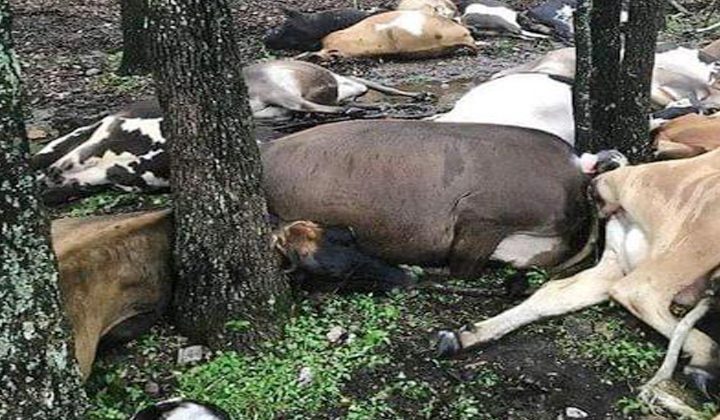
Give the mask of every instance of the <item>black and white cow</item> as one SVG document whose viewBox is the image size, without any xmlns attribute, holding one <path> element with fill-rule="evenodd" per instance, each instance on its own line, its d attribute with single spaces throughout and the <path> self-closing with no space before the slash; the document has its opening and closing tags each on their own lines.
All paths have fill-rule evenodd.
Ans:
<svg viewBox="0 0 720 420">
<path fill-rule="evenodd" d="M 118 113 L 106 117 L 94 124 L 76 129 L 72 132 L 49 143 L 31 159 L 31 168 L 41 171 L 40 180 L 46 188 L 44 199 L 49 204 L 64 202 L 112 186 L 117 189 L 125 191 L 141 191 L 145 192 L 162 191 L 168 188 L 169 164 L 165 147 L 166 139 L 161 135 L 160 124 L 162 118 L 159 106 L 156 101 L 144 101 Z"/>
<path fill-rule="evenodd" d="M 134 415 L 131 420 L 197 420 L 229 420 L 230 416 L 225 411 L 214 405 L 186 399 L 177 398 L 159 402 L 143 409 Z"/>
<path fill-rule="evenodd" d="M 314 13 L 305 13 L 284 8 L 286 20 L 281 27 L 268 30 L 264 40 L 265 47 L 276 50 L 318 51 L 322 48 L 321 41 L 325 36 L 333 32 L 347 28 L 359 22 L 374 13 L 374 11 L 365 11 L 349 8 L 332 10 Z"/>
<path fill-rule="evenodd" d="M 462 22 L 472 31 L 474 35 L 495 34 L 500 35 L 507 34 L 523 38 L 545 38 L 548 36 L 524 30 L 518 21 L 518 12 L 509 7 L 503 2 L 495 0 L 472 0 L 461 3 L 463 7 Z"/>
<path fill-rule="evenodd" d="M 524 25 L 526 20 L 536 22 L 551 28 L 556 36 L 565 41 L 572 42 L 574 32 L 573 25 L 573 15 L 577 7 L 577 0 L 548 0 L 528 10 L 521 16 L 521 21 Z"/>
</svg>

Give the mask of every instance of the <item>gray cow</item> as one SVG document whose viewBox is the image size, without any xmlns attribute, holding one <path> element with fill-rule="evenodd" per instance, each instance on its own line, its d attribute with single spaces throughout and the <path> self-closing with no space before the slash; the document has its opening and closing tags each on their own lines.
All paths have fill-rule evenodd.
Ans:
<svg viewBox="0 0 720 420">
<path fill-rule="evenodd" d="M 572 256 L 587 239 L 591 216 L 585 194 L 588 179 L 571 147 L 552 135 L 535 130 L 506 126 L 385 120 L 381 121 L 356 121 L 324 125 L 263 145 L 264 179 L 270 210 L 285 221 L 310 220 L 321 225 L 351 227 L 360 251 L 388 262 L 432 266 L 449 265 L 453 275 L 470 276 L 477 274 L 488 260 L 504 261 L 520 268 L 535 266 L 552 267 Z M 315 254 L 318 246 L 301 246 L 300 266 L 304 257 L 310 267 L 317 265 Z M 308 240 L 313 241 L 316 235 L 308 229 Z"/>
</svg>

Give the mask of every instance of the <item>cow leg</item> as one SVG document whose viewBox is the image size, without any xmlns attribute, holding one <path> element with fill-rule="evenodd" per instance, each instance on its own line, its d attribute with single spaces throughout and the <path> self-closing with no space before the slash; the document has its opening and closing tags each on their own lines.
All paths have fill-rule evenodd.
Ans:
<svg viewBox="0 0 720 420">
<path fill-rule="evenodd" d="M 622 271 L 616 253 L 611 250 L 606 250 L 598 264 L 594 267 L 567 279 L 550 281 L 529 298 L 521 304 L 489 319 L 464 328 L 455 333 L 444 331 L 439 332 L 439 354 L 444 355 L 449 355 L 464 349 L 496 340 L 518 328 L 544 318 L 579 310 L 602 302 L 608 299 L 611 286 L 622 277 Z"/>
<path fill-rule="evenodd" d="M 467 218 L 460 217 L 456 223 L 454 235 L 450 250 L 449 265 L 451 276 L 459 278 L 473 278 L 481 272 L 487 261 L 499 244 L 509 233 L 507 228 L 497 226 L 493 223 L 472 221 Z"/>
<path fill-rule="evenodd" d="M 670 339 L 679 321 L 670 313 L 670 307 L 676 295 L 688 286 L 688 281 L 683 277 L 683 273 L 678 273 L 671 268 L 678 263 L 675 253 L 681 254 L 681 258 L 688 258 L 680 252 L 674 250 L 674 254 L 663 259 L 646 261 L 639 267 L 612 287 L 610 291 L 611 297 L 647 324 Z M 683 348 L 691 357 L 690 363 L 685 369 L 685 373 L 689 375 L 695 383 L 703 392 L 707 393 L 707 386 L 717 376 L 717 372 L 720 368 L 718 352 L 720 351 L 716 342 L 708 336 L 694 328 L 689 334 Z"/>
</svg>

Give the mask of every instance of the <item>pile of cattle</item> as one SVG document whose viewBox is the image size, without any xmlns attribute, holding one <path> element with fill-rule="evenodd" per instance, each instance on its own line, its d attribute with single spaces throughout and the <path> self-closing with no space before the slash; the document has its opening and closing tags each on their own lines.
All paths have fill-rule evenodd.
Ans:
<svg viewBox="0 0 720 420">
<path fill-rule="evenodd" d="M 496 340 L 523 325 L 613 299 L 660 333 L 670 338 L 678 322 L 670 306 L 692 307 L 712 290 L 720 271 L 720 135 L 717 42 L 701 49 L 659 45 L 652 82 L 653 114 L 648 117 L 659 162 L 628 167 L 624 155 L 614 150 L 591 154 L 575 149 L 572 97 L 576 53 L 572 47 L 555 50 L 534 61 L 501 72 L 467 92 L 449 112 L 423 121 L 407 120 L 349 121 L 322 125 L 260 144 L 269 212 L 280 221 L 270 243 L 297 276 L 330 279 L 340 287 L 382 289 L 415 286 L 415 279 L 401 264 L 448 268 L 454 277 L 478 277 L 489 261 L 500 261 L 521 270 L 539 266 L 560 273 L 570 270 L 602 243 L 602 256 L 594 267 L 560 280 L 553 280 L 520 305 L 497 316 L 459 330 L 439 332 L 439 353 L 451 354 Z M 137 336 L 162 315 L 172 286 L 169 253 L 172 218 L 170 210 L 125 215 L 58 220 L 53 223 L 53 245 L 58 255 L 65 304 L 75 331 L 76 352 L 84 375 L 89 375 L 99 339 L 121 341 Z M 493 31 L 523 38 L 546 36 L 571 37 L 573 1 L 554 0 L 521 14 L 496 1 L 403 0 L 395 12 L 345 10 L 308 14 L 288 10 L 286 25 L 267 34 L 267 47 L 305 50 L 304 56 L 378 56 L 429 57 L 461 47 L 476 50 L 475 36 Z M 51 142 L 32 158 L 49 204 L 62 203 L 107 189 L 152 193 L 169 189 L 169 153 L 159 125 L 163 118 L 157 103 L 149 100 Z M 294 59 L 253 64 L 244 70 L 252 112 L 257 119 L 287 119 L 298 113 L 346 113 L 356 105 L 351 100 L 372 89 L 391 94 L 422 98 L 421 92 L 405 92 L 364 79 L 338 75 L 318 65 Z M 683 345 L 691 360 L 684 371 L 705 394 L 720 371 L 720 349 L 714 339 L 694 328 Z"/>
</svg>

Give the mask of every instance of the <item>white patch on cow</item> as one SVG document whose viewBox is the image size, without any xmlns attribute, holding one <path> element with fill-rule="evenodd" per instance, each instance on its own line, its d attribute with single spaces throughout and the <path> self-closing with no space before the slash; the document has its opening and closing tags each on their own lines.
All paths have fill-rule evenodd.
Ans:
<svg viewBox="0 0 720 420">
<path fill-rule="evenodd" d="M 515 11 L 506 7 L 493 7 L 475 3 L 468 6 L 465 10 L 464 16 L 472 14 L 488 15 L 495 16 L 519 28 L 517 21 L 517 17 L 518 13 Z"/>
<path fill-rule="evenodd" d="M 514 74 L 489 81 L 474 88 L 460 99 L 450 112 L 437 118 L 437 122 L 465 122 L 498 124 L 538 129 L 558 136 L 569 144 L 574 145 L 575 138 L 572 99 L 572 89 L 570 85 L 554 79 L 544 74 Z"/>
<path fill-rule="evenodd" d="M 169 187 L 169 181 L 166 179 L 157 177 L 152 171 L 147 171 L 142 173 L 141 177 L 149 186 L 161 188 Z"/>
<path fill-rule="evenodd" d="M 555 19 L 565 23 L 572 26 L 572 18 L 575 11 L 575 8 L 571 6 L 566 4 L 564 5 L 556 11 L 554 18 Z"/>
<path fill-rule="evenodd" d="M 333 77 L 334 77 L 337 83 L 338 87 L 338 95 L 337 102 L 339 103 L 349 99 L 355 98 L 364 94 L 368 91 L 368 87 L 363 84 L 352 80 L 346 77 L 338 75 L 333 73 Z"/>
<path fill-rule="evenodd" d="M 649 242 L 645 234 L 639 225 L 632 220 L 625 212 L 620 212 L 610 217 L 606 226 L 606 246 L 614 250 L 618 256 L 620 265 L 624 273 L 626 274 L 635 269 L 640 262 L 648 256 L 649 250 Z"/>
<path fill-rule="evenodd" d="M 101 125 L 95 130 L 88 140 L 83 143 L 61 158 L 51 165 L 51 168 L 58 168 L 64 172 L 70 168 L 76 170 L 80 163 L 80 156 L 86 151 L 90 150 L 107 138 L 111 133 L 110 129 L 119 117 L 112 116 L 108 116 L 101 121 Z"/>
<path fill-rule="evenodd" d="M 54 149 L 63 143 L 86 133 L 93 128 L 94 124 L 86 126 L 84 126 L 76 129 L 70 133 L 66 135 L 54 140 L 50 142 L 44 147 L 35 154 L 37 155 L 53 153 Z"/>
<path fill-rule="evenodd" d="M 698 50 L 683 47 L 680 47 L 656 54 L 656 59 L 653 78 L 652 91 L 652 100 L 661 105 L 665 105 L 670 102 L 694 95 L 701 100 L 706 98 L 710 93 L 710 86 L 717 80 L 719 67 L 718 62 L 706 63 L 701 60 Z"/>
<path fill-rule="evenodd" d="M 140 131 L 141 134 L 150 138 L 154 143 L 165 143 L 165 139 L 160 130 L 162 118 L 122 118 L 123 122 L 121 125 L 121 129 L 129 132 L 136 131 Z"/>
<path fill-rule="evenodd" d="M 427 15 L 418 11 L 404 11 L 397 17 L 387 23 L 380 23 L 375 25 L 375 30 L 379 32 L 394 29 L 401 29 L 415 36 L 421 36 L 423 33 L 423 28 L 427 19 Z"/>
<path fill-rule="evenodd" d="M 526 234 L 514 234 L 502 240 L 493 253 L 491 259 L 505 262 L 511 264 L 517 268 L 523 268 L 528 267 L 532 264 L 534 260 L 542 254 L 550 252 L 556 252 L 560 250 L 563 244 L 562 238 L 558 237 L 543 237 Z"/>
<path fill-rule="evenodd" d="M 219 420 L 219 417 L 216 415 L 206 407 L 197 403 L 187 401 L 181 403 L 176 407 L 161 414 L 161 419 L 172 420 Z M 163 403 L 171 403 L 176 401 L 179 399 L 171 399 L 157 405 L 161 407 Z M 137 416 L 133 416 L 134 420 Z"/>
</svg>

